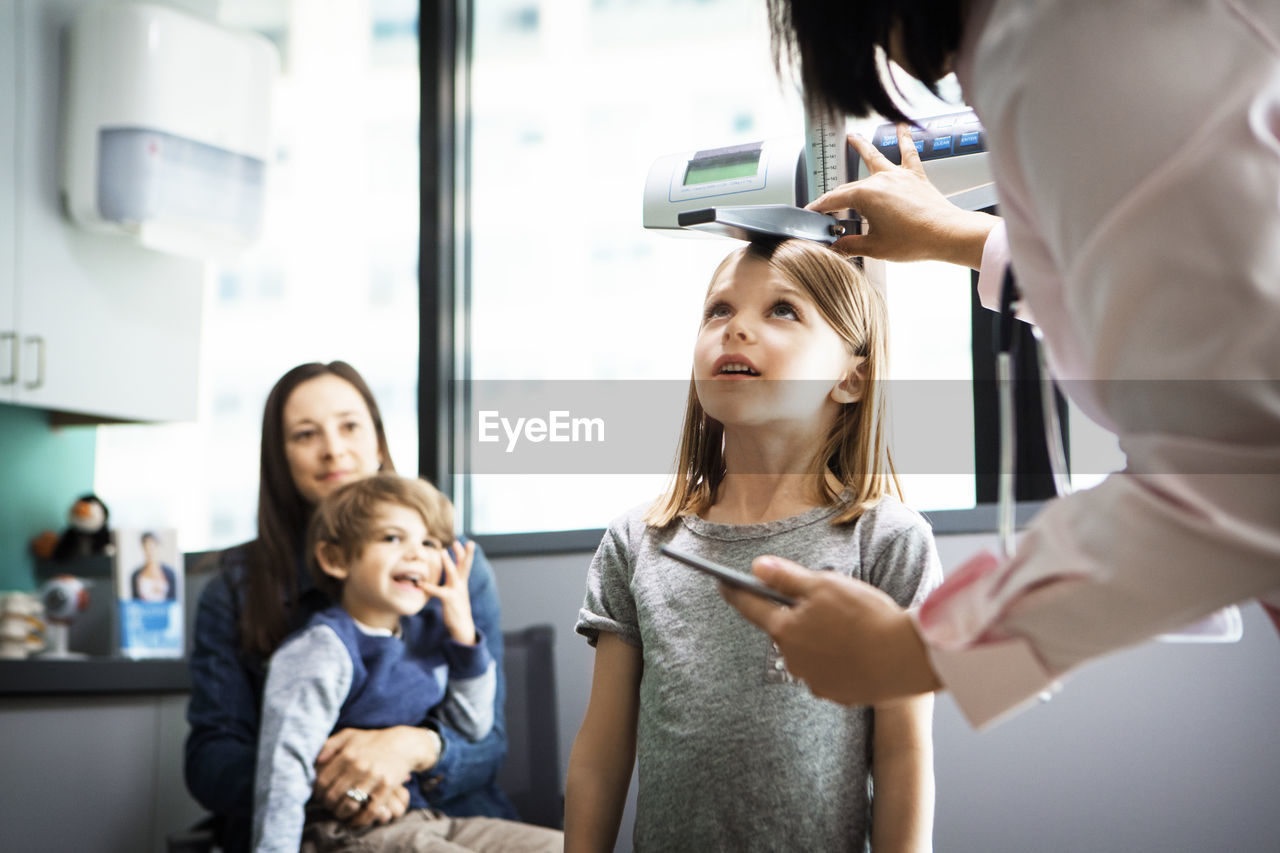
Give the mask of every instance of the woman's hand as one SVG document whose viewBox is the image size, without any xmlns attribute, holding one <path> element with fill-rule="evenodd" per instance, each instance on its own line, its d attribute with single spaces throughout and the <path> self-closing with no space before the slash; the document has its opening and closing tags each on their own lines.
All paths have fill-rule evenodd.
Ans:
<svg viewBox="0 0 1280 853">
<path fill-rule="evenodd" d="M 834 244 L 835 249 L 846 254 L 898 261 L 940 260 L 979 269 L 987 236 L 999 219 L 988 214 L 964 210 L 950 203 L 927 178 L 908 126 L 900 124 L 897 129 L 902 166 L 894 165 L 869 140 L 851 133 L 848 139 L 867 166 L 870 173 L 865 179 L 845 184 L 819 197 L 808 205 L 809 209 L 827 212 L 853 208 L 866 220 L 870 233 L 843 237 Z"/>
<path fill-rule="evenodd" d="M 721 595 L 747 619 L 765 631 L 779 647 L 789 672 L 806 683 L 814 694 L 847 705 L 873 704 L 937 690 L 940 684 L 929 663 L 926 650 L 906 612 L 891 597 L 875 587 L 834 572 L 814 572 L 782 558 L 764 555 L 753 562 L 753 573 L 766 584 L 799 600 L 794 607 L 781 607 L 748 592 L 721 587 Z"/>
<path fill-rule="evenodd" d="M 337 817 L 355 828 L 388 822 L 405 814 L 410 795 L 405 785 L 411 772 L 428 770 L 435 765 L 440 753 L 440 735 L 429 729 L 407 726 L 373 730 L 342 729 L 327 740 L 316 761 L 317 775 L 314 791 L 326 808 Z M 351 789 L 368 795 L 368 801 L 362 804 L 346 795 Z"/>
<path fill-rule="evenodd" d="M 475 542 L 468 542 L 465 548 L 456 540 L 449 549 L 441 549 L 443 568 L 441 584 L 420 583 L 420 588 L 441 601 L 444 622 L 453 640 L 464 645 L 474 645 L 476 641 L 476 631 L 471 611 L 471 604 L 468 583 L 475 552 Z"/>
</svg>

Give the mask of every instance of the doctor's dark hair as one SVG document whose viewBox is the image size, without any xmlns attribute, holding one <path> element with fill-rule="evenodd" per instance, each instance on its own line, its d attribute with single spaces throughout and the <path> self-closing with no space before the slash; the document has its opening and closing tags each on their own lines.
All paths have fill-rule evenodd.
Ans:
<svg viewBox="0 0 1280 853">
<path fill-rule="evenodd" d="M 937 94 L 937 81 L 949 72 L 951 59 L 959 46 L 963 28 L 961 0 L 879 0 L 875 2 L 852 0 L 767 0 L 774 62 L 779 72 L 798 61 L 801 81 L 805 93 L 840 113 L 863 118 L 873 111 L 893 122 L 909 121 L 886 86 L 879 67 L 879 50 L 889 51 L 891 39 L 899 51 L 895 54 L 905 69 Z"/>
<path fill-rule="evenodd" d="M 240 617 L 241 644 L 245 650 L 264 657 L 270 655 L 290 632 L 298 627 L 297 599 L 299 594 L 298 561 L 309 521 L 314 508 L 300 493 L 295 485 L 285 452 L 284 407 L 293 391 L 304 382 L 326 375 L 336 376 L 353 386 L 365 402 L 375 430 L 382 470 L 394 472 L 380 411 L 370 389 L 355 368 L 341 360 L 326 364 L 315 362 L 300 365 L 286 372 L 273 387 L 264 406 L 260 459 L 260 478 L 258 508 L 258 537 L 247 545 L 247 573 L 244 605 Z"/>
<path fill-rule="evenodd" d="M 341 599 L 342 581 L 324 572 L 319 562 L 318 550 L 324 547 L 327 561 L 348 568 L 358 560 L 379 531 L 376 525 L 380 508 L 385 505 L 404 507 L 420 514 L 428 535 L 438 539 L 445 548 L 454 541 L 454 508 L 450 501 L 429 482 L 388 473 L 379 473 L 344 485 L 323 500 L 312 515 L 306 539 L 307 559 L 314 585 L 335 602 Z"/>
<path fill-rule="evenodd" d="M 815 500 L 821 505 L 835 504 L 846 491 L 851 503 L 833 518 L 832 524 L 850 523 L 891 491 L 901 497 L 902 493 L 887 442 L 888 314 L 884 298 L 851 261 L 823 245 L 803 240 L 787 240 L 774 243 L 750 243 L 726 257 L 713 274 L 707 294 L 733 262 L 749 258 L 765 264 L 812 301 L 824 320 L 845 343 L 851 354 L 864 359 L 862 394 L 857 401 L 841 404 L 822 445 L 816 448 L 809 469 Z M 695 382 L 691 378 L 675 472 L 665 494 L 649 509 L 644 521 L 653 527 L 665 527 L 682 514 L 699 514 L 711 507 L 726 473 L 723 451 L 724 425 L 709 416 L 698 399 Z"/>
</svg>

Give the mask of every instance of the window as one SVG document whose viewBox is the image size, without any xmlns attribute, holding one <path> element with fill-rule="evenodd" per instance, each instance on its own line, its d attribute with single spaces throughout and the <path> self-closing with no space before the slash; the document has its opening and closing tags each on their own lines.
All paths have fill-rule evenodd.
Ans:
<svg viewBox="0 0 1280 853">
<path fill-rule="evenodd" d="M 388 0 L 353 5 L 252 1 L 220 4 L 222 24 L 262 31 L 282 49 L 282 71 L 275 102 L 277 159 L 271 170 L 263 241 L 252 253 L 230 264 L 209 265 L 206 279 L 198 422 L 190 424 L 105 426 L 98 429 L 95 488 L 112 506 L 112 523 L 177 527 L 184 551 L 208 550 L 253 538 L 256 532 L 259 441 L 263 404 L 272 385 L 288 368 L 305 361 L 347 360 L 363 373 L 379 403 L 398 470 L 417 471 L 418 245 L 418 114 L 417 2 Z"/>
<path fill-rule="evenodd" d="M 641 196 L 648 168 L 660 154 L 803 134 L 803 111 L 793 83 L 778 81 L 771 62 L 764 5 L 720 0 L 495 1 L 472 4 L 468 101 L 467 241 L 458 318 L 464 356 L 458 364 L 459 424 L 470 432 L 453 463 L 460 476 L 459 501 L 469 532 L 493 534 L 601 528 L 627 508 L 652 498 L 663 488 L 673 458 L 703 294 L 716 265 L 736 244 L 721 238 L 675 237 L 641 228 Z M 934 404 L 916 421 L 899 412 L 896 443 L 973 456 L 968 271 L 940 265 L 892 265 L 888 272 L 895 377 L 905 389 L 961 389 L 945 414 Z M 506 441 L 496 415 L 481 425 L 481 412 L 500 412 L 502 400 L 527 402 L 522 411 L 538 408 L 566 413 L 562 427 L 569 431 L 580 400 L 649 395 L 664 407 L 634 446 L 638 459 L 594 461 L 588 452 L 566 457 L 562 469 L 503 471 L 501 450 L 477 460 L 477 432 Z M 941 471 L 904 465 L 909 502 L 923 510 L 974 506 L 972 470 Z M 919 98 L 921 115 L 958 108 Z"/>
</svg>

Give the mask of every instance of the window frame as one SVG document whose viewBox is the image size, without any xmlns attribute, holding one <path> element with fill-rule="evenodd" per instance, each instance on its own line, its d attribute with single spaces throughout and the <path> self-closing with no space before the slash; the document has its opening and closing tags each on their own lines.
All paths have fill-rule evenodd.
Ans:
<svg viewBox="0 0 1280 853">
<path fill-rule="evenodd" d="M 419 473 L 448 495 L 455 495 L 454 463 L 456 444 L 454 425 L 458 409 L 452 389 L 457 366 L 458 336 L 456 327 L 458 263 L 466 254 L 459 252 L 455 236 L 466 219 L 467 184 L 465 162 L 469 145 L 469 130 L 458 117 L 458 102 L 465 103 L 468 52 L 470 0 L 443 2 L 419 1 L 420 113 L 420 184 L 419 289 L 420 334 L 418 371 Z M 469 283 L 461 292 L 469 292 Z"/>
</svg>

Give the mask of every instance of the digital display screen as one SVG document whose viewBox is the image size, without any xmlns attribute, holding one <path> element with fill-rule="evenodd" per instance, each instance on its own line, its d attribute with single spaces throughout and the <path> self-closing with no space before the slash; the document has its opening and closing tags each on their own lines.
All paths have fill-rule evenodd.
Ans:
<svg viewBox="0 0 1280 853">
<path fill-rule="evenodd" d="M 740 178 L 756 176 L 761 152 L 757 150 L 726 155 L 690 160 L 683 182 L 684 186 L 704 184 Z"/>
</svg>

